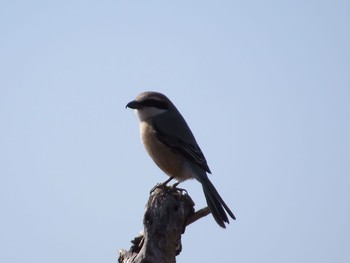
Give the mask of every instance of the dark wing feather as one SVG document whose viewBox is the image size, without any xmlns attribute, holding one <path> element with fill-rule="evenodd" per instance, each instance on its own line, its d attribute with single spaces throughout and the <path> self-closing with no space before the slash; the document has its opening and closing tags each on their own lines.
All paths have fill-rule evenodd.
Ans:
<svg viewBox="0 0 350 263">
<path fill-rule="evenodd" d="M 169 147 L 179 151 L 180 152 L 185 156 L 192 162 L 199 166 L 206 171 L 206 172 L 211 173 L 210 168 L 209 168 L 206 160 L 200 148 L 197 144 L 193 145 L 194 144 L 187 143 L 178 138 L 174 136 L 170 136 L 165 134 L 158 128 L 157 129 L 157 125 L 154 125 L 154 126 L 156 133 L 157 138 L 162 142 Z"/>
</svg>

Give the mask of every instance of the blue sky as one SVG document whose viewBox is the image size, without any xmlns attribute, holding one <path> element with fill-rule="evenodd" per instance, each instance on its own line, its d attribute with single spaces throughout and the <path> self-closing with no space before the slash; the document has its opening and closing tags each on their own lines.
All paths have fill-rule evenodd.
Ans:
<svg viewBox="0 0 350 263">
<path fill-rule="evenodd" d="M 350 4 L 345 1 L 65 1 L 13 1 L 0 2 L 0 125 L 0 261 L 8 263 L 21 262 L 117 262 L 117 250 L 130 247 L 130 241 L 142 228 L 142 218 L 149 191 L 155 184 L 167 179 L 146 154 L 140 142 L 137 117 L 124 106 L 141 91 L 154 90 L 165 93 L 177 105 L 192 129 L 213 173 L 210 178 L 238 218 L 225 230 L 220 229 L 210 215 L 190 226 L 183 237 L 183 250 L 177 261 L 183 262 L 350 262 L 350 223 L 350 121 L 350 29 Z M 200 185 L 194 181 L 183 183 L 199 209 L 206 204 Z"/>
</svg>

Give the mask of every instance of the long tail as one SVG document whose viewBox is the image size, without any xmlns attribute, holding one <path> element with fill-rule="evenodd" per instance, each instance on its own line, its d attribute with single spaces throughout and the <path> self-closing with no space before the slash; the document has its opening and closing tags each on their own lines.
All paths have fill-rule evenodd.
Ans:
<svg viewBox="0 0 350 263">
<path fill-rule="evenodd" d="M 214 186 L 211 182 L 206 174 L 201 174 L 201 176 L 196 176 L 196 178 L 202 185 L 205 197 L 209 208 L 215 220 L 221 227 L 226 228 L 225 223 L 229 223 L 229 220 L 227 216 L 226 211 L 230 216 L 231 218 L 235 220 L 236 219 L 233 213 L 232 212 L 221 197 Z"/>
</svg>

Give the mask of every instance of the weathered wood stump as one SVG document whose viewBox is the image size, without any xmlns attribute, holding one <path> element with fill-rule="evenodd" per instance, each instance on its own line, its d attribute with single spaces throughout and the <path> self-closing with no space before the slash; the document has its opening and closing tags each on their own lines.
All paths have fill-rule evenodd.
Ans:
<svg viewBox="0 0 350 263">
<path fill-rule="evenodd" d="M 144 228 L 144 233 L 135 238 L 131 241 L 132 245 L 129 251 L 123 250 L 119 251 L 118 263 L 172 263 L 176 262 L 175 257 L 180 253 L 182 248 L 181 241 L 181 236 L 185 231 L 186 226 L 203 217 L 211 213 L 207 207 L 194 213 L 194 203 L 185 190 L 175 188 L 166 186 L 162 186 L 155 189 L 151 194 L 147 204 L 143 220 Z"/>
</svg>

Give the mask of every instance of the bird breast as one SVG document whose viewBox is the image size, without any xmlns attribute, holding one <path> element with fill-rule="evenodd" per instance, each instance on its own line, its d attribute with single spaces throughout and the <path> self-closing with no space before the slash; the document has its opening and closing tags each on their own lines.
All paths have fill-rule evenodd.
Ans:
<svg viewBox="0 0 350 263">
<path fill-rule="evenodd" d="M 169 148 L 169 147 L 157 139 L 156 132 L 148 121 L 141 121 L 140 124 L 140 128 L 141 138 L 143 143 L 146 150 L 150 156 L 160 169 L 164 172 L 169 176 L 174 176 L 177 180 L 182 181 L 187 179 L 192 178 L 191 172 L 188 168 L 187 161 L 182 155 L 174 149 Z"/>
</svg>

